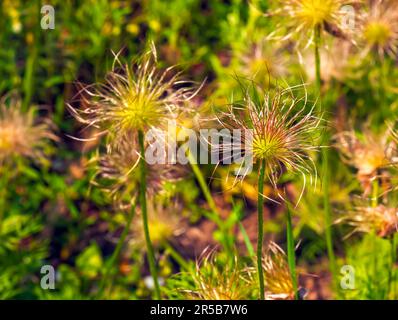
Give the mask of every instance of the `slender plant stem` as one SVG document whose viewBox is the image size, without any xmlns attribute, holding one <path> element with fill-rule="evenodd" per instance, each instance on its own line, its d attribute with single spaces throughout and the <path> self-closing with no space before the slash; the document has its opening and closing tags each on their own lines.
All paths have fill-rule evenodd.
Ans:
<svg viewBox="0 0 398 320">
<path fill-rule="evenodd" d="M 337 276 L 336 271 L 336 261 L 333 249 L 333 238 L 331 226 L 332 226 L 331 208 L 329 195 L 330 183 L 329 160 L 329 149 L 325 146 L 322 150 L 323 192 L 323 200 L 325 223 L 325 236 L 330 268 L 332 274 L 334 287 L 336 287 Z M 321 113 L 325 112 L 322 105 L 321 78 L 321 60 L 320 56 L 321 34 L 321 26 L 319 25 L 315 27 L 315 45 L 316 87 L 319 98 L 319 104 Z M 329 145 L 329 132 L 325 131 L 322 141 L 322 145 Z"/>
<path fill-rule="evenodd" d="M 315 68 L 316 89 L 318 94 L 320 110 L 322 113 L 322 109 L 321 82 L 321 60 L 320 55 L 321 35 L 321 26 L 317 25 L 319 26 L 316 26 L 314 31 L 315 33 L 315 40 L 314 38 L 315 44 Z"/>
<path fill-rule="evenodd" d="M 377 289 L 376 285 L 378 284 L 377 278 L 378 274 L 377 265 L 377 258 L 378 254 L 377 249 L 377 235 L 375 230 L 371 232 L 372 238 L 372 262 L 373 266 L 372 267 L 373 272 L 372 276 L 373 278 L 371 282 L 373 284 L 375 292 Z M 372 183 L 372 195 L 371 204 L 373 208 L 377 208 L 378 204 L 379 182 L 377 178 L 375 178 Z"/>
<path fill-rule="evenodd" d="M 391 240 L 391 259 L 392 263 L 391 268 L 391 280 L 392 290 L 390 287 L 390 291 L 392 291 L 392 295 L 391 298 L 393 300 L 397 299 L 396 292 L 396 274 L 395 265 L 397 258 L 397 252 L 396 254 L 397 246 L 397 239 L 396 234 L 393 234 Z"/>
<path fill-rule="evenodd" d="M 189 271 L 190 270 L 189 265 L 185 260 L 174 248 L 171 244 L 166 241 L 163 245 L 163 246 L 167 252 L 169 252 L 172 258 L 179 264 L 181 268 L 187 271 Z"/>
<path fill-rule="evenodd" d="M 97 296 L 99 298 L 101 298 L 105 289 L 111 278 L 109 275 L 111 270 L 118 258 L 120 254 L 122 248 L 130 229 L 131 223 L 135 215 L 136 211 L 136 200 L 134 199 L 124 228 L 122 233 L 112 254 L 107 264 L 102 278 Z"/>
<path fill-rule="evenodd" d="M 295 253 L 295 249 L 293 232 L 291 210 L 290 203 L 287 203 L 287 250 L 288 262 L 290 273 L 291 274 L 293 287 L 295 298 L 297 301 L 299 299 L 298 292 L 298 283 L 296 270 Z"/>
<path fill-rule="evenodd" d="M 378 62 L 379 66 L 379 97 L 380 111 L 381 109 L 380 116 L 380 123 L 382 123 L 388 119 L 389 113 L 388 115 L 388 110 L 386 102 L 386 81 L 388 74 L 387 75 L 388 69 L 385 67 L 387 66 L 387 62 L 380 58 Z"/>
<path fill-rule="evenodd" d="M 213 199 L 210 191 L 196 160 L 189 150 L 186 151 L 188 160 L 201 189 L 208 204 L 210 208 L 214 213 L 218 213 L 218 210 L 216 205 Z"/>
<path fill-rule="evenodd" d="M 257 207 L 258 211 L 258 227 L 257 250 L 257 265 L 259 282 L 260 296 L 260 300 L 264 300 L 265 296 L 264 285 L 264 278 L 262 264 L 263 239 L 264 235 L 263 224 L 263 212 L 264 198 L 263 194 L 264 188 L 265 163 L 263 159 L 260 166 L 260 173 L 258 181 L 258 203 Z"/>
<path fill-rule="evenodd" d="M 140 165 L 140 200 L 141 212 L 143 221 L 143 225 L 145 238 L 147 250 L 147 253 L 150 271 L 154 284 L 154 291 L 156 299 L 161 299 L 159 282 L 158 281 L 157 271 L 154 252 L 153 246 L 150 238 L 150 234 L 149 230 L 147 210 L 146 195 L 146 167 L 145 158 L 144 135 L 140 130 L 138 136 L 141 156 Z"/>
<path fill-rule="evenodd" d="M 195 158 L 191 153 L 187 147 L 186 151 L 187 157 L 196 178 L 212 213 L 216 215 L 216 222 L 221 231 L 227 240 L 222 242 L 226 250 L 229 257 L 233 258 L 233 246 L 228 239 L 229 231 L 227 226 L 221 218 L 217 207 L 211 194 L 210 190 L 200 169 Z M 214 216 L 211 218 L 214 220 Z"/>
<path fill-rule="evenodd" d="M 333 277 L 333 282 L 335 286 L 337 279 L 336 268 L 336 261 L 333 248 L 333 242 L 332 238 L 333 238 L 331 226 L 332 226 L 331 207 L 329 195 L 330 188 L 329 187 L 330 183 L 329 160 L 329 153 L 326 147 L 322 149 L 323 160 L 322 169 L 323 173 L 323 203 L 324 207 L 325 227 L 325 233 L 326 243 L 330 269 Z"/>
<path fill-rule="evenodd" d="M 7 167 L 3 166 L 4 167 L 0 167 L 0 176 L 1 174 L 0 181 L 0 234 L 1 236 L 2 227 L 5 214 L 6 207 L 7 195 L 9 175 L 9 171 Z"/>
</svg>

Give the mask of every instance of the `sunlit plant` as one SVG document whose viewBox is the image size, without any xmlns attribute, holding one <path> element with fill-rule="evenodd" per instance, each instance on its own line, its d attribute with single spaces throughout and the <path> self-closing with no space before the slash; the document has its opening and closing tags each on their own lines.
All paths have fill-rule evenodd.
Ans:
<svg viewBox="0 0 398 320">
<path fill-rule="evenodd" d="M 171 67 L 163 71 L 158 68 L 156 51 L 153 45 L 150 50 L 144 54 L 134 63 L 130 65 L 124 65 L 116 54 L 113 69 L 107 74 L 104 84 L 83 87 L 81 91 L 82 97 L 81 102 L 87 107 L 83 109 L 76 109 L 71 106 L 68 107 L 77 120 L 89 127 L 93 127 L 99 130 L 96 136 L 106 135 L 106 139 L 108 154 L 102 158 L 102 174 L 110 177 L 122 169 L 119 181 L 134 176 L 136 181 L 138 181 L 139 199 L 148 258 L 151 274 L 154 282 L 155 294 L 156 299 L 161 298 L 154 252 L 151 240 L 148 222 L 147 205 L 148 177 L 155 175 L 160 176 L 160 172 L 149 171 L 145 159 L 145 134 L 151 129 L 166 129 L 167 123 L 176 118 L 182 103 L 186 102 L 196 94 L 188 84 L 180 79 L 180 74 Z M 117 166 L 116 171 L 107 171 L 108 167 L 112 170 L 113 165 Z M 120 188 L 120 183 L 116 183 L 116 189 Z M 131 188 L 131 186 L 123 186 L 123 188 Z M 127 223 L 126 229 L 130 228 Z"/>
<path fill-rule="evenodd" d="M 277 190 L 277 184 L 280 176 L 286 171 L 304 176 L 304 184 L 298 200 L 299 202 L 306 184 L 306 176 L 311 176 L 314 183 L 316 179 L 316 166 L 312 159 L 312 153 L 320 149 L 317 141 L 321 119 L 317 117 L 313 111 L 314 107 L 308 108 L 306 94 L 299 98 L 297 92 L 300 87 L 277 88 L 264 93 L 260 96 L 254 94 L 250 87 L 245 89 L 243 101 L 231 104 L 230 110 L 220 116 L 219 120 L 225 128 L 232 130 L 239 129 L 250 134 L 242 135 L 241 141 L 235 142 L 230 146 L 220 145 L 220 152 L 250 155 L 258 167 L 258 201 L 257 205 L 258 213 L 257 262 L 260 291 L 260 298 L 264 300 L 264 279 L 262 266 L 263 229 L 264 182 L 268 182 Z M 291 231 L 291 210 L 289 202 L 284 193 L 276 191 L 280 199 L 287 201 L 288 211 L 288 234 L 293 242 Z M 288 254 L 292 257 L 294 248 L 289 246 Z M 241 170 L 239 180 L 247 173 Z"/>
</svg>

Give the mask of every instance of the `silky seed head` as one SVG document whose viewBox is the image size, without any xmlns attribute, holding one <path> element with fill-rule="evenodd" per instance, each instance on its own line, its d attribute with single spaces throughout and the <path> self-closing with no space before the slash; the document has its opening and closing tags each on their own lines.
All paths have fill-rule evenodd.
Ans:
<svg viewBox="0 0 398 320">
<path fill-rule="evenodd" d="M 322 31 L 327 31 L 339 37 L 343 38 L 347 37 L 346 30 L 341 30 L 340 25 L 346 13 L 340 9 L 348 2 L 344 0 L 278 0 L 278 5 L 275 10 L 271 10 L 270 15 L 276 16 L 284 19 L 277 27 L 277 31 L 270 35 L 271 38 L 275 37 L 275 33 L 279 39 L 291 39 L 296 40 L 298 44 L 305 42 L 307 47 L 314 41 L 315 31 L 318 27 Z M 359 1 L 350 1 L 353 2 L 361 2 Z"/>
<path fill-rule="evenodd" d="M 163 71 L 158 69 L 156 50 L 154 47 L 131 65 L 123 64 L 116 54 L 113 70 L 107 75 L 103 84 L 85 87 L 81 90 L 82 98 L 81 103 L 87 108 L 79 110 L 69 105 L 70 110 L 77 120 L 86 125 L 101 129 L 101 133 L 113 138 L 140 131 L 145 132 L 152 128 L 165 128 L 169 120 L 175 119 L 182 105 L 191 99 L 195 94 L 190 83 L 180 80 L 180 74 L 174 71 L 174 66 Z"/>
<path fill-rule="evenodd" d="M 35 109 L 31 108 L 26 112 L 21 111 L 21 103 L 19 99 L 15 97 L 3 97 L 0 102 L 0 164 L 11 161 L 13 157 L 19 157 L 28 158 L 40 162 L 46 158 L 46 154 L 49 148 L 49 140 L 57 140 L 57 137 L 53 134 L 52 129 L 53 126 L 48 119 L 40 119 L 35 116 Z"/>
<path fill-rule="evenodd" d="M 287 171 L 316 177 L 316 171 L 311 152 L 319 150 L 317 142 L 321 119 L 315 116 L 313 110 L 314 106 L 308 108 L 305 94 L 302 98 L 297 98 L 296 88 L 279 88 L 268 91 L 261 97 L 261 101 L 254 101 L 249 91 L 245 92 L 243 101 L 232 104 L 228 112 L 222 113 L 219 122 L 227 129 L 231 130 L 239 129 L 248 134 L 242 135 L 241 141 L 236 141 L 229 147 L 222 144 L 215 146 L 221 154 L 238 154 L 251 155 L 255 163 L 260 163 L 265 159 L 266 175 L 272 185 L 276 190 L 278 179 L 283 172 Z"/>
<path fill-rule="evenodd" d="M 362 12 L 359 16 L 359 32 L 356 33 L 358 38 L 357 42 L 365 49 L 362 51 L 366 54 L 373 50 L 382 58 L 386 55 L 389 55 L 394 58 L 398 51 L 398 8 L 395 1 L 385 0 L 376 0 L 371 3 L 369 7 Z"/>
</svg>

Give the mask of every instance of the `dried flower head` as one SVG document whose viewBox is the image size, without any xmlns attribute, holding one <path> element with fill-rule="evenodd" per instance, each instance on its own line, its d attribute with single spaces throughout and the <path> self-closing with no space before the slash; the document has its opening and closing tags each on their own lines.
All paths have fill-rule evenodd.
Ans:
<svg viewBox="0 0 398 320">
<path fill-rule="evenodd" d="M 266 291 L 265 295 L 267 300 L 291 300 L 295 298 L 295 294 L 291 275 L 286 256 L 283 250 L 275 243 L 271 242 L 269 246 L 268 252 L 263 256 L 262 263 L 266 285 Z"/>
<path fill-rule="evenodd" d="M 120 139 L 115 148 L 108 144 L 107 152 L 103 154 L 99 154 L 90 161 L 94 164 L 95 174 L 93 178 L 93 183 L 99 186 L 108 192 L 116 203 L 123 204 L 123 200 L 126 199 L 128 205 L 131 201 L 131 198 L 138 192 L 140 180 L 139 174 L 136 169 L 141 157 L 138 150 L 137 141 L 132 137 L 127 136 Z M 166 181 L 175 181 L 182 177 L 184 173 L 183 167 L 177 165 L 157 164 L 147 164 L 147 191 L 148 195 L 153 195 L 162 190 Z"/>
<path fill-rule="evenodd" d="M 369 9 L 362 13 L 359 18 L 359 41 L 365 48 L 365 54 L 373 49 L 382 57 L 386 54 L 390 55 L 394 58 L 398 52 L 398 9 L 396 1 L 384 0 L 375 0 L 370 3 Z"/>
<path fill-rule="evenodd" d="M 307 41 L 306 47 L 310 45 L 314 39 L 316 29 L 319 28 L 323 31 L 327 31 L 339 36 L 343 37 L 343 33 L 340 28 L 340 24 L 343 18 L 346 13 L 341 9 L 346 4 L 355 1 L 339 0 L 281 0 L 276 1 L 277 9 L 271 12 L 271 14 L 285 18 L 281 27 L 276 28 L 281 32 L 287 32 L 282 38 L 284 40 L 293 38 L 299 42 Z"/>
<path fill-rule="evenodd" d="M 239 266 L 237 260 L 231 265 L 219 262 L 214 252 L 205 252 L 202 259 L 196 264 L 196 273 L 192 274 L 194 285 L 194 289 L 190 290 L 182 290 L 182 291 L 186 299 L 211 300 L 238 300 L 247 299 L 250 289 L 247 277 L 246 271 Z"/>
<path fill-rule="evenodd" d="M 245 132 L 240 141 L 236 141 L 229 145 L 222 144 L 218 146 L 222 154 L 237 154 L 248 155 L 256 162 L 265 162 L 266 169 L 265 174 L 272 185 L 276 190 L 279 177 L 285 171 L 302 174 L 305 180 L 308 175 L 316 181 L 316 168 L 310 153 L 319 150 L 319 146 L 315 143 L 319 135 L 319 130 L 321 119 L 314 115 L 314 105 L 307 111 L 307 94 L 297 99 L 295 90 L 300 87 L 279 88 L 268 91 L 262 96 L 260 101 L 255 101 L 250 94 L 249 89 L 245 92 L 243 101 L 231 105 L 229 111 L 222 114 L 219 120 L 224 127 L 230 130 L 238 129 Z M 239 172 L 244 176 L 245 172 Z"/>
<path fill-rule="evenodd" d="M 336 135 L 335 141 L 336 141 L 335 145 L 339 150 L 343 160 L 344 161 L 357 169 L 357 178 L 361 183 L 364 190 L 365 194 L 369 194 L 371 187 L 371 182 L 380 175 L 382 170 L 386 169 L 391 166 L 396 164 L 397 160 L 396 155 L 396 143 L 393 138 L 392 131 L 388 129 L 381 133 L 376 134 L 365 128 L 361 135 L 353 130 L 342 132 Z"/>
<path fill-rule="evenodd" d="M 173 238 L 182 234 L 185 230 L 185 224 L 180 213 L 181 209 L 176 205 L 170 205 L 166 207 L 152 198 L 148 203 L 148 225 L 152 243 L 154 247 L 158 248 Z M 134 248 L 142 249 L 145 248 L 145 241 L 144 228 L 142 223 L 142 219 L 138 219 L 132 226 L 132 237 L 131 243 Z"/>
<path fill-rule="evenodd" d="M 122 136 L 140 131 L 145 132 L 152 128 L 165 127 L 167 121 L 175 118 L 181 104 L 192 98 L 195 94 L 188 82 L 180 80 L 180 73 L 174 71 L 174 67 L 170 67 L 163 71 L 159 71 L 157 67 L 157 57 L 155 48 L 152 46 L 151 50 L 143 55 L 134 65 L 123 65 L 117 55 L 111 72 L 106 76 L 105 83 L 97 86 L 84 87 L 81 92 L 83 97 L 82 104 L 89 107 L 79 110 L 69 106 L 72 113 L 81 123 L 101 129 L 100 135 L 106 134 L 112 137 Z"/>
<path fill-rule="evenodd" d="M 336 223 L 346 223 L 355 228 L 353 230 L 348 236 L 349 236 L 357 232 L 363 233 L 367 233 L 376 232 L 377 235 L 381 237 L 385 237 L 393 234 L 398 231 L 398 208 L 393 207 L 393 208 L 383 205 L 379 205 L 375 207 L 371 206 L 357 206 L 352 210 L 348 211 L 343 217 L 337 220 Z"/>
<path fill-rule="evenodd" d="M 46 152 L 49 146 L 49 140 L 58 140 L 51 129 L 53 124 L 47 119 L 41 120 L 35 116 L 35 109 L 31 108 L 26 112 L 21 111 L 21 103 L 19 99 L 15 97 L 11 97 L 5 96 L 0 101 L 0 165 L 10 161 L 15 157 L 29 158 L 39 162 L 46 158 Z"/>
</svg>

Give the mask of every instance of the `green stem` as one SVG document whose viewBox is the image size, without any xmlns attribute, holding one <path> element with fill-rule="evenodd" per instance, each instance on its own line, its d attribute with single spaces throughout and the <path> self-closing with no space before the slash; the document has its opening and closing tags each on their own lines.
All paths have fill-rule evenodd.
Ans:
<svg viewBox="0 0 398 320">
<path fill-rule="evenodd" d="M 143 132 L 139 130 L 138 136 L 139 140 L 140 152 L 141 156 L 140 163 L 140 200 L 141 212 L 143 221 L 143 225 L 145 238 L 147 250 L 148 261 L 151 275 L 153 279 L 154 284 L 155 298 L 159 300 L 161 298 L 156 266 L 154 251 L 150 236 L 148 221 L 147 209 L 146 196 L 146 168 L 145 157 L 144 136 Z"/>
<path fill-rule="evenodd" d="M 325 229 L 325 236 L 326 240 L 327 252 L 329 260 L 329 265 L 332 275 L 333 279 L 332 280 L 336 289 L 337 274 L 336 273 L 336 259 L 334 254 L 333 245 L 332 222 L 331 211 L 331 207 L 329 195 L 330 189 L 329 185 L 330 185 L 329 159 L 329 150 L 326 148 L 322 148 L 323 164 L 322 166 L 323 170 L 323 203 L 324 207 Z"/>
<path fill-rule="evenodd" d="M 373 278 L 371 282 L 373 285 L 375 290 L 377 290 L 376 283 L 378 282 L 377 279 L 378 274 L 377 267 L 377 258 L 378 254 L 377 249 L 377 235 L 375 229 L 372 233 L 372 248 L 373 272 L 372 276 Z M 371 204 L 374 209 L 378 206 L 378 201 L 379 183 L 377 178 L 375 178 L 372 183 L 372 197 Z"/>
<path fill-rule="evenodd" d="M 296 270 L 295 253 L 294 237 L 293 234 L 292 220 L 290 204 L 288 202 L 287 205 L 287 252 L 289 269 L 291 274 L 294 293 L 294 296 L 297 301 L 299 299 L 298 292 L 298 283 Z"/>
<path fill-rule="evenodd" d="M 134 198 L 129 214 L 127 218 L 126 224 L 114 250 L 113 253 L 105 267 L 105 271 L 104 272 L 97 295 L 98 299 L 102 297 L 105 289 L 111 278 L 109 275 L 112 269 L 120 254 L 123 245 L 129 232 L 131 224 L 136 212 L 135 207 L 136 209 L 136 201 Z"/>
<path fill-rule="evenodd" d="M 328 148 L 324 147 L 322 150 L 323 193 L 323 200 L 325 223 L 325 236 L 330 269 L 332 274 L 334 287 L 336 288 L 337 275 L 336 272 L 336 260 L 333 249 L 333 238 L 331 226 L 332 226 L 331 208 L 329 195 L 330 191 L 329 152 Z M 319 100 L 319 106 L 321 113 L 324 113 L 322 103 L 321 80 L 321 60 L 320 56 L 321 34 L 321 26 L 319 25 L 315 27 L 315 47 L 316 87 Z M 329 144 L 329 134 L 326 130 L 323 135 L 322 144 L 326 146 Z"/>
<path fill-rule="evenodd" d="M 198 165 L 196 160 L 189 150 L 186 151 L 186 152 L 188 160 L 201 189 L 210 208 L 214 213 L 218 213 L 218 210 L 216 205 L 213 199 L 210 191 L 202 173 Z"/>
<path fill-rule="evenodd" d="M 316 26 L 314 31 L 315 33 L 315 66 L 316 70 L 315 68 L 316 75 L 315 73 L 316 81 L 316 88 L 318 96 L 320 102 L 319 104 L 321 112 L 322 110 L 322 104 L 321 97 L 322 99 L 321 90 L 321 60 L 320 55 L 321 35 L 321 26 Z"/>
<path fill-rule="evenodd" d="M 171 244 L 166 241 L 163 245 L 165 249 L 171 256 L 179 265 L 181 268 L 187 271 L 189 271 L 190 270 L 189 265 L 185 260 L 174 248 Z"/>
<path fill-rule="evenodd" d="M 386 94 L 385 90 L 386 86 L 386 81 L 388 74 L 387 75 L 388 69 L 386 68 L 387 64 L 388 63 L 383 60 L 385 59 L 379 59 L 379 102 L 380 106 L 379 107 L 381 111 L 379 114 L 380 114 L 380 123 L 384 123 L 385 120 L 387 120 L 389 115 L 388 112 L 389 111 L 386 102 Z"/>
<path fill-rule="evenodd" d="M 397 299 L 396 294 L 396 276 L 395 265 L 397 258 L 396 249 L 397 251 L 397 239 L 396 234 L 393 234 L 391 240 L 391 263 L 392 261 L 391 270 L 391 276 L 392 294 L 391 298 L 392 300 L 396 300 Z"/>
<path fill-rule="evenodd" d="M 0 183 L 0 234 L 1 236 L 2 227 L 5 214 L 6 207 L 7 195 L 9 176 L 9 171 L 7 167 L 3 166 L 1 167 L 0 168 L 0 176 L 1 174 Z"/>
<path fill-rule="evenodd" d="M 263 227 L 263 211 L 264 199 L 263 195 L 264 187 L 265 163 L 265 160 L 262 160 L 260 168 L 260 173 L 258 181 L 258 203 L 257 207 L 258 211 L 258 227 L 257 250 L 257 265 L 259 282 L 260 296 L 260 300 L 264 300 L 265 296 L 264 283 L 264 278 L 262 264 L 262 253 L 264 232 Z"/>
</svg>

